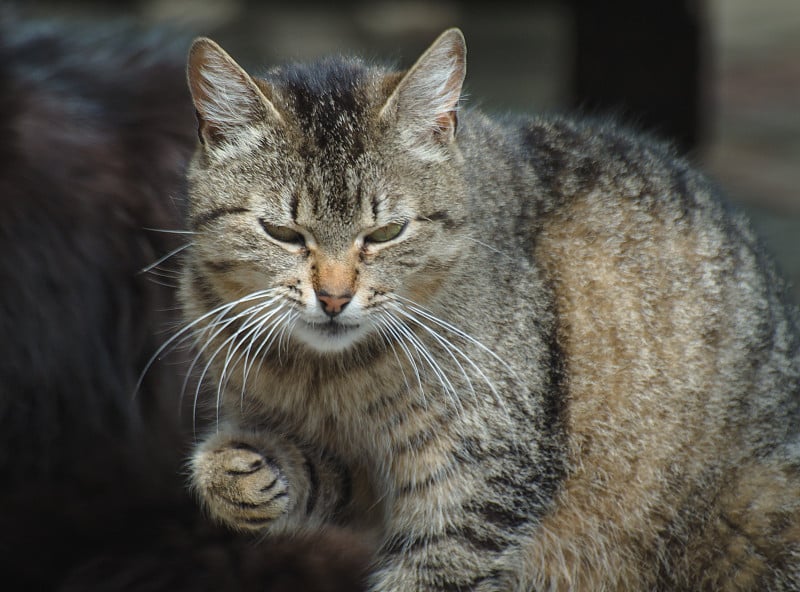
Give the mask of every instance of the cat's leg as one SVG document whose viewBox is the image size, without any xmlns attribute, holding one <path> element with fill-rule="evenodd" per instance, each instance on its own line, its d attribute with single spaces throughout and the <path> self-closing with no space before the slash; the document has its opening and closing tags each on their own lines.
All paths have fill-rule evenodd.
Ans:
<svg viewBox="0 0 800 592">
<path fill-rule="evenodd" d="M 545 481 L 540 469 L 545 463 L 533 464 L 524 452 L 516 458 L 508 453 L 510 444 L 499 440 L 477 445 L 466 441 L 446 442 L 428 433 L 398 446 L 391 476 L 393 483 L 385 542 L 379 552 L 372 578 L 372 592 L 426 591 L 458 590 L 476 592 L 508 592 L 521 589 L 518 583 L 522 544 L 532 533 L 549 504 L 548 486 L 536 487 Z"/>
<path fill-rule="evenodd" d="M 190 461 L 193 486 L 207 510 L 216 519 L 238 530 L 279 532 L 308 529 L 334 520 L 350 501 L 350 476 L 346 467 L 328 454 L 316 451 L 293 440 L 268 430 L 250 430 L 227 426 L 212 434 L 197 447 Z"/>
</svg>

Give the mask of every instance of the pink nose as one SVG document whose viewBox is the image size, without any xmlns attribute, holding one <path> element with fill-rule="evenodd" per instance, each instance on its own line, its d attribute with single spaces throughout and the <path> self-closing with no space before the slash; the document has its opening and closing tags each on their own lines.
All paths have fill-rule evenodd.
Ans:
<svg viewBox="0 0 800 592">
<path fill-rule="evenodd" d="M 334 317 L 342 312 L 342 311 L 352 299 L 352 295 L 350 294 L 332 295 L 324 291 L 320 291 L 317 295 L 325 313 L 330 317 Z"/>
</svg>

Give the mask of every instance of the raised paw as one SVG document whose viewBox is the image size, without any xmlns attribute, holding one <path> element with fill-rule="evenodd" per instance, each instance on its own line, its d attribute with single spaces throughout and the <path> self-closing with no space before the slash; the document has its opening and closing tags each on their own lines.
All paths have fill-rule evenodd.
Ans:
<svg viewBox="0 0 800 592">
<path fill-rule="evenodd" d="M 261 530 L 270 526 L 275 520 L 289 511 L 289 491 L 288 484 L 278 465 L 266 457 L 255 448 L 247 444 L 237 442 L 218 448 L 202 450 L 193 458 L 194 479 L 203 501 L 213 516 L 226 523 L 243 530 Z"/>
</svg>

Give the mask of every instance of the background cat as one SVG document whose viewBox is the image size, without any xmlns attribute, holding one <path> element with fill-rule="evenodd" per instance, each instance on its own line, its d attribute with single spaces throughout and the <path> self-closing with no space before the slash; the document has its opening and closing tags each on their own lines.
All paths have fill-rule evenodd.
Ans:
<svg viewBox="0 0 800 592">
<path fill-rule="evenodd" d="M 5 11 L 0 22 L 0 315 L 0 571 L 5 583 L 27 590 L 344 590 L 356 588 L 361 567 L 356 544 L 322 540 L 264 548 L 209 527 L 186 490 L 183 462 L 191 436 L 191 412 L 182 413 L 179 397 L 185 369 L 178 354 L 155 363 L 135 390 L 145 364 L 177 323 L 172 260 L 142 272 L 185 243 L 182 215 L 182 189 L 185 163 L 196 141 L 195 121 L 185 82 L 185 57 L 188 39 L 172 31 L 146 31 L 118 22 L 96 27 L 27 20 Z"/>
</svg>

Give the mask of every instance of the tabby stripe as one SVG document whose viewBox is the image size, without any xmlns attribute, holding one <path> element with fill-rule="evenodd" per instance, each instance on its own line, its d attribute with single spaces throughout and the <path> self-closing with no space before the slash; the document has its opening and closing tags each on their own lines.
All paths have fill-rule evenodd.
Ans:
<svg viewBox="0 0 800 592">
<path fill-rule="evenodd" d="M 319 476 L 316 468 L 309 458 L 306 456 L 305 465 L 309 481 L 309 488 L 306 506 L 306 515 L 311 515 L 316 504 L 319 491 Z"/>
<path fill-rule="evenodd" d="M 398 534 L 380 548 L 380 554 L 388 564 L 393 564 L 392 556 L 402 555 L 406 558 L 405 562 L 417 564 L 416 568 L 425 581 L 425 590 L 437 590 L 459 592 L 473 590 L 486 583 L 497 583 L 503 578 L 503 572 L 491 565 L 494 559 L 486 557 L 487 553 L 497 556 L 511 545 L 496 545 L 483 539 L 472 541 L 463 536 L 463 531 L 451 530 L 445 533 L 403 537 Z M 440 573 L 437 558 L 449 553 L 448 549 L 454 538 L 462 540 L 470 546 L 475 558 L 468 573 L 461 571 L 445 575 Z M 436 552 L 435 545 L 445 543 L 446 547 Z M 422 574 L 429 572 L 431 577 L 427 578 Z M 409 555 L 417 555 L 413 560 Z M 441 578 L 447 578 L 446 582 Z"/>
<path fill-rule="evenodd" d="M 437 470 L 422 481 L 410 482 L 400 486 L 397 490 L 397 496 L 406 496 L 414 493 L 418 493 L 435 485 L 444 480 L 450 472 L 452 464 L 449 464 Z"/>
<path fill-rule="evenodd" d="M 276 500 L 288 496 L 287 492 L 283 491 L 276 494 L 268 500 L 258 503 L 245 502 L 240 500 L 233 500 L 221 494 L 219 495 L 231 504 L 239 508 L 244 510 L 261 508 L 270 504 Z M 275 482 L 273 482 L 270 487 L 265 488 L 268 489 L 274 486 Z"/>
<path fill-rule="evenodd" d="M 381 553 L 386 556 L 405 554 L 430 548 L 442 542 L 450 543 L 454 540 L 463 541 L 474 551 L 482 553 L 493 553 L 498 554 L 504 551 L 515 543 L 502 536 L 493 536 L 489 533 L 482 533 L 472 527 L 462 526 L 448 528 L 444 533 L 430 534 L 418 536 L 393 536 L 381 549 Z"/>
<path fill-rule="evenodd" d="M 437 582 L 430 584 L 434 587 L 430 589 L 442 592 L 464 592 L 475 589 L 482 584 L 487 582 L 499 580 L 501 574 L 496 570 L 492 570 L 489 574 L 478 576 L 470 580 L 464 581 Z"/>
<path fill-rule="evenodd" d="M 334 515 L 337 516 L 341 515 L 352 500 L 353 490 L 353 484 L 350 472 L 345 464 L 335 460 L 335 466 L 340 479 L 340 498 L 334 510 Z"/>
<path fill-rule="evenodd" d="M 426 215 L 424 214 L 417 217 L 416 220 L 422 222 L 440 222 L 445 229 L 455 229 L 463 226 L 463 222 L 455 222 L 443 209 L 438 211 L 432 212 Z"/>
<path fill-rule="evenodd" d="M 453 537 L 464 540 L 475 550 L 483 552 L 500 553 L 506 549 L 514 543 L 500 536 L 493 536 L 487 532 L 481 532 L 471 527 L 462 526 L 461 528 L 452 532 Z"/>
<path fill-rule="evenodd" d="M 435 440 L 436 435 L 440 432 L 433 428 L 426 428 L 407 438 L 404 443 L 396 444 L 393 448 L 393 454 L 400 455 L 418 452 Z"/>
<path fill-rule="evenodd" d="M 290 211 L 290 219 L 295 223 L 297 223 L 298 208 L 299 204 L 299 199 L 297 195 L 293 193 L 290 199 L 289 207 Z"/>
<path fill-rule="evenodd" d="M 373 218 L 376 222 L 378 219 L 379 213 L 379 209 L 378 204 L 376 199 L 372 199 L 372 210 Z"/>
<path fill-rule="evenodd" d="M 225 302 L 219 298 L 205 277 L 195 269 L 192 269 L 191 278 L 192 285 L 195 291 L 210 310 L 220 305 L 225 304 Z"/>
<path fill-rule="evenodd" d="M 249 212 L 250 210 L 244 207 L 223 207 L 210 210 L 199 214 L 193 217 L 190 221 L 190 226 L 194 231 L 205 225 L 222 216 Z"/>
<path fill-rule="evenodd" d="M 410 552 L 421 550 L 444 539 L 445 534 L 431 534 L 422 536 L 410 536 L 404 537 L 398 535 L 394 536 L 381 547 L 381 554 L 385 556 L 389 556 L 401 554 L 405 555 Z"/>
<path fill-rule="evenodd" d="M 225 260 L 219 261 L 214 261 L 204 260 L 202 262 L 203 266 L 212 271 L 218 273 L 227 273 L 236 270 L 238 267 L 238 262 L 234 261 Z"/>
<path fill-rule="evenodd" d="M 395 427 L 406 422 L 407 418 L 410 416 L 417 416 L 421 413 L 425 412 L 425 406 L 415 401 L 411 401 L 397 409 L 391 416 L 384 419 L 383 422 L 385 428 Z"/>
<path fill-rule="evenodd" d="M 404 441 L 396 443 L 393 448 L 393 452 L 398 455 L 418 452 L 436 440 L 438 434 L 446 432 L 446 427 L 452 419 L 452 414 L 448 412 L 434 415 L 428 418 L 427 425 L 411 435 L 405 437 Z M 454 451 L 454 455 L 459 461 L 470 462 L 472 458 L 467 458 L 466 451 L 469 447 L 466 440 Z"/>
<path fill-rule="evenodd" d="M 511 508 L 502 505 L 493 501 L 487 501 L 482 504 L 465 507 L 468 512 L 479 516 L 484 520 L 499 527 L 504 530 L 516 529 L 526 526 L 531 522 L 532 518 L 526 514 L 520 513 Z"/>
<path fill-rule="evenodd" d="M 390 403 L 393 403 L 403 399 L 407 392 L 404 385 L 402 388 L 390 394 L 385 394 L 378 399 L 372 402 L 366 407 L 365 411 L 369 416 L 374 416 L 388 407 Z"/>
</svg>

